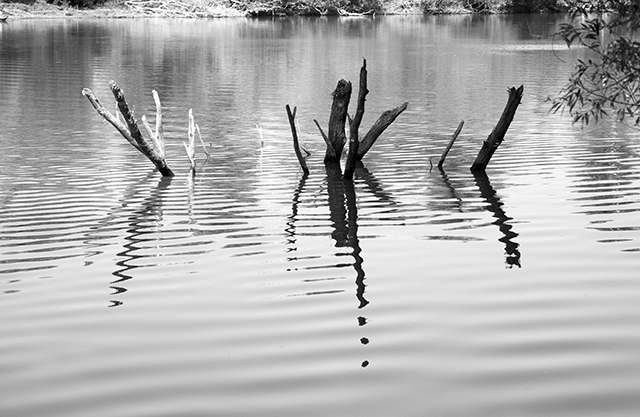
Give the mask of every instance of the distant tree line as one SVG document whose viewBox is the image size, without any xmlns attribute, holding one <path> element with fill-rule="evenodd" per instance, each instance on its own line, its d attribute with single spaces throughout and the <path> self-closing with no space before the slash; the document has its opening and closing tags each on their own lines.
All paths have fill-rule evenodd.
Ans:
<svg viewBox="0 0 640 417">
<path fill-rule="evenodd" d="M 574 0 L 230 0 L 234 6 L 247 11 L 252 15 L 289 14 L 311 15 L 324 14 L 333 15 L 346 13 L 357 13 L 398 14 L 416 12 L 427 14 L 487 13 L 500 13 L 545 12 L 567 11 Z"/>
<path fill-rule="evenodd" d="M 577 0 L 204 0 L 207 3 L 222 5 L 247 11 L 257 15 L 269 12 L 279 14 L 339 14 L 339 12 L 360 13 L 382 13 L 389 11 L 418 10 L 426 14 L 459 13 L 477 12 L 482 13 L 510 13 L 547 11 L 551 12 L 568 10 Z M 48 3 L 63 6 L 68 6 L 80 8 L 91 8 L 103 6 L 107 4 L 120 5 L 124 4 L 125 0 L 44 0 Z M 0 0 L 0 2 L 14 2 L 31 4 L 37 0 Z M 181 0 L 187 3 L 197 3 L 203 0 Z"/>
</svg>

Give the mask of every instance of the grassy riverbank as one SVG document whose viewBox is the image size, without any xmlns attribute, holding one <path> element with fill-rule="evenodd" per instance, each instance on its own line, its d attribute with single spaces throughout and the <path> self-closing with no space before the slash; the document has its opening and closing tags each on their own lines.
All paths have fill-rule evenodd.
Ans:
<svg viewBox="0 0 640 417">
<path fill-rule="evenodd" d="M 342 15 L 365 14 L 440 14 L 533 12 L 560 11 L 566 8 L 570 0 L 292 0 L 108 0 L 92 7 L 86 7 L 87 4 L 93 4 L 93 0 L 76 0 L 66 1 L 56 0 L 52 3 L 48 3 L 43 0 L 37 0 L 27 3 L 20 2 L 0 3 L 0 16 L 7 16 L 7 20 L 29 18 L 81 17 L 106 18 L 165 17 L 192 17 L 196 18 L 258 16 L 299 15 Z"/>
</svg>

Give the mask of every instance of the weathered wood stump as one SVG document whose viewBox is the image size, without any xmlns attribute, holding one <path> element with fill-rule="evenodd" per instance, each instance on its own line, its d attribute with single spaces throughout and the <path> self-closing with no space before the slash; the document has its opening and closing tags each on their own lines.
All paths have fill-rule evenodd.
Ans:
<svg viewBox="0 0 640 417">
<path fill-rule="evenodd" d="M 345 131 L 347 119 L 349 119 L 349 150 L 343 179 L 352 180 L 356 161 L 361 160 L 385 130 L 408 106 L 407 102 L 382 114 L 360 141 L 359 129 L 364 114 L 366 97 L 369 92 L 367 85 L 367 79 L 366 58 L 363 62 L 360 73 L 358 103 L 354 119 L 349 118 L 348 111 L 352 90 L 352 83 L 343 79 L 339 81 L 332 95 L 333 99 L 328 128 L 328 134 L 326 134 L 316 119 L 313 120 L 326 144 L 326 150 L 324 160 L 325 165 L 339 163 L 347 140 Z M 293 130 L 294 138 L 294 147 L 297 139 Z"/>
<path fill-rule="evenodd" d="M 345 130 L 348 113 L 348 108 L 350 101 L 352 89 L 352 83 L 343 79 L 338 82 L 338 83 L 332 95 L 333 99 L 328 128 L 328 135 L 323 131 L 318 121 L 313 119 L 327 145 L 324 160 L 324 164 L 339 162 L 341 157 L 342 152 L 347 140 Z"/>
</svg>

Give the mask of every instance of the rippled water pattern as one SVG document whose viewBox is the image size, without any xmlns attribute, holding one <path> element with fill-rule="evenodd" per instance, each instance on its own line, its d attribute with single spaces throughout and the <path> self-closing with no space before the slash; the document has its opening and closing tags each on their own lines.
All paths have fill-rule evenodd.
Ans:
<svg viewBox="0 0 640 417">
<path fill-rule="evenodd" d="M 561 115 L 549 115 L 547 97 L 559 91 L 581 50 L 568 51 L 550 36 L 565 16 L 534 15 L 243 20 L 55 20 L 13 21 L 0 25 L 0 410 L 2 416 L 572 416 L 633 416 L 640 408 L 640 173 L 638 131 L 607 121 L 583 129 Z M 322 164 L 324 146 L 312 119 L 326 125 L 334 86 L 341 77 L 356 81 L 363 56 L 367 59 L 370 90 L 363 127 L 369 126 L 382 111 L 408 101 L 410 106 L 382 136 L 357 169 L 353 184 L 342 182 L 339 169 Z M 114 78 L 123 88 L 137 115 L 155 116 L 151 89 L 157 89 L 163 102 L 168 159 L 177 176 L 166 180 L 98 115 L 80 93 L 87 86 L 111 109 L 108 80 Z M 473 175 L 468 169 L 507 101 L 506 87 L 525 85 L 525 96 L 505 140 L 483 175 Z M 183 148 L 187 108 L 192 107 L 210 157 L 199 146 L 197 174 L 191 177 Z M 300 137 L 309 152 L 310 175 L 304 177 L 293 152 L 284 105 L 297 106 Z M 441 172 L 434 166 L 460 120 L 466 123 Z"/>
</svg>

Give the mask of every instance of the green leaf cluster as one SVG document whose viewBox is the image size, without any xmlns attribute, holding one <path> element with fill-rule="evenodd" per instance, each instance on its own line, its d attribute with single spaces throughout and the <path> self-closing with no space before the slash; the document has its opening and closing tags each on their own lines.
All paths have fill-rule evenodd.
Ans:
<svg viewBox="0 0 640 417">
<path fill-rule="evenodd" d="M 553 101 L 551 111 L 556 112 L 567 109 L 573 118 L 573 122 L 587 124 L 592 121 L 596 122 L 603 117 L 613 114 L 617 120 L 630 123 L 634 125 L 640 125 L 640 43 L 635 39 L 636 33 L 640 27 L 640 2 L 633 0 L 575 0 L 571 13 L 571 22 L 561 25 L 558 35 L 565 41 L 568 47 L 581 47 L 587 49 L 587 58 L 578 60 L 568 82 Z"/>
</svg>

